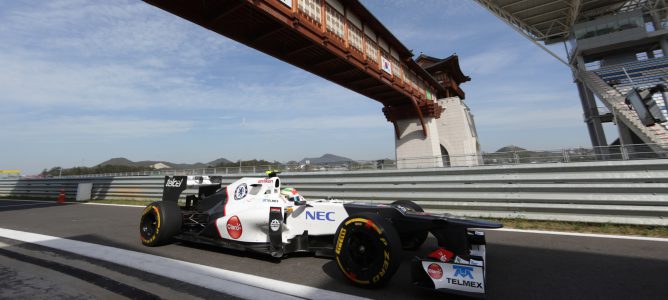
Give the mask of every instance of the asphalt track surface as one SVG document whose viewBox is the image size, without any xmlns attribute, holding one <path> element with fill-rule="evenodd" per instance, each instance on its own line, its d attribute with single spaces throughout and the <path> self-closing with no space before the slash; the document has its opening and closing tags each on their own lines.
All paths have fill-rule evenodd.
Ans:
<svg viewBox="0 0 668 300">
<path fill-rule="evenodd" d="M 668 242 L 662 241 L 618 239 L 594 237 L 551 235 L 519 232 L 487 231 L 487 299 L 666 299 L 668 292 Z M 247 253 L 191 244 L 175 244 L 154 248 L 144 247 L 138 239 L 138 223 L 142 207 L 132 207 L 73 204 L 61 204 L 25 201 L 0 200 L 0 228 L 31 232 L 131 250 L 234 271 L 375 299 L 455 299 L 459 297 L 413 287 L 410 282 L 409 261 L 416 253 L 405 251 L 401 268 L 385 288 L 376 290 L 363 289 L 352 286 L 343 278 L 332 260 L 305 255 L 293 256 L 280 260 Z M 425 253 L 435 247 L 435 240 L 429 239 L 418 252 Z"/>
</svg>

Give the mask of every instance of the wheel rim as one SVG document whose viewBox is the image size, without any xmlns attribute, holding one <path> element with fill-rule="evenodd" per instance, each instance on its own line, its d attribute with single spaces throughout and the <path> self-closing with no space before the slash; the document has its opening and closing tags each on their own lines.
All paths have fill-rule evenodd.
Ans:
<svg viewBox="0 0 668 300">
<path fill-rule="evenodd" d="M 365 232 L 357 231 L 350 232 L 348 252 L 349 264 L 350 269 L 348 271 L 353 273 L 358 278 L 367 278 L 373 273 L 378 266 L 379 261 L 382 257 L 382 255 L 378 255 L 379 246 L 377 237 L 374 237 Z"/>
<path fill-rule="evenodd" d="M 144 239 L 148 240 L 153 237 L 156 231 L 158 225 L 157 224 L 157 218 L 154 210 L 152 210 L 146 214 L 142 217 L 141 226 L 141 231 L 140 229 L 141 234 Z"/>
<path fill-rule="evenodd" d="M 370 241 L 368 236 L 363 234 L 358 233 L 351 236 L 350 246 L 350 250 L 351 258 L 355 263 L 363 267 L 368 267 L 374 260 L 374 254 L 376 250 L 375 245 Z"/>
</svg>

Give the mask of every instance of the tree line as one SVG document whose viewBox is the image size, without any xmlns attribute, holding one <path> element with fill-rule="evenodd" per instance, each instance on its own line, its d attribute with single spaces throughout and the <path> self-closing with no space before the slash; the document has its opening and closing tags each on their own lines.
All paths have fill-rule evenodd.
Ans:
<svg viewBox="0 0 668 300">
<path fill-rule="evenodd" d="M 150 167 L 146 166 L 138 166 L 116 165 L 100 165 L 93 167 L 77 167 L 69 168 L 53 167 L 49 169 L 44 169 L 40 175 L 45 177 L 52 176 L 56 176 L 63 175 L 61 176 L 79 175 L 96 174 L 113 173 L 136 172 L 149 171 L 154 170 Z"/>
</svg>

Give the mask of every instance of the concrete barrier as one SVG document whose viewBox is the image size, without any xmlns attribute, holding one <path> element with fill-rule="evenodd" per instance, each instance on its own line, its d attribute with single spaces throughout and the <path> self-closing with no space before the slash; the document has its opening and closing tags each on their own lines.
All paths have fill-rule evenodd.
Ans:
<svg viewBox="0 0 668 300">
<path fill-rule="evenodd" d="M 618 223 L 623 224 L 668 225 L 668 160 L 647 160 L 639 161 L 536 164 L 527 165 L 380 171 L 287 173 L 281 175 L 284 185 L 294 186 L 307 198 L 333 198 L 388 203 L 396 200 L 405 199 L 416 201 L 428 211 L 445 212 L 466 216 L 482 217 Z M 163 176 L 136 176 L 131 177 L 108 177 L 53 179 L 0 180 L 0 196 L 27 197 L 57 197 L 59 189 L 64 187 L 69 199 L 74 197 L 78 182 L 93 182 L 92 199 L 161 199 Z M 263 176 L 260 174 L 216 174 L 223 176 L 223 183 L 227 184 L 243 176 Z"/>
</svg>

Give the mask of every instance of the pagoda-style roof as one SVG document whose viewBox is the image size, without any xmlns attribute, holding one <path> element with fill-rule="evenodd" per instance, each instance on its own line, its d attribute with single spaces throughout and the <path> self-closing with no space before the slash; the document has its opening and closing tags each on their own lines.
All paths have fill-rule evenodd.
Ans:
<svg viewBox="0 0 668 300">
<path fill-rule="evenodd" d="M 438 71 L 444 72 L 448 73 L 453 80 L 458 84 L 472 80 L 469 76 L 464 75 L 461 69 L 459 64 L 458 55 L 454 54 L 446 58 L 442 59 L 437 58 L 423 54 L 421 54 L 416 60 L 417 63 L 428 72 L 433 75 Z"/>
</svg>

